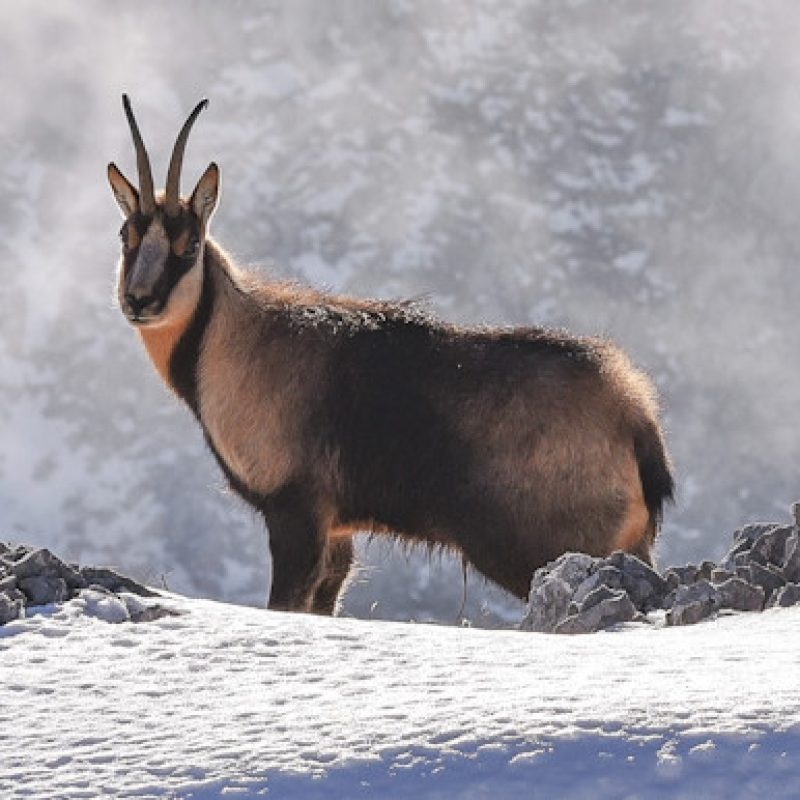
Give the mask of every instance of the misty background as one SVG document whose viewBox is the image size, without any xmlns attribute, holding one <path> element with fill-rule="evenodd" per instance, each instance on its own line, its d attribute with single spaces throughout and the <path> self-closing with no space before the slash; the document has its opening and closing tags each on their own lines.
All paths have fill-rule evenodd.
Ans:
<svg viewBox="0 0 800 800">
<path fill-rule="evenodd" d="M 41 1 L 0 4 L 0 405 L 0 538 L 43 545 L 82 563 L 105 563 L 188 594 L 261 605 L 268 589 L 269 554 L 262 522 L 228 493 L 188 411 L 169 395 L 112 300 L 120 218 L 104 174 L 111 159 L 136 181 L 134 155 L 119 96 L 130 93 L 160 186 L 178 127 L 200 97 L 211 100 L 191 135 L 182 177 L 187 193 L 211 159 L 221 164 L 223 189 L 212 233 L 241 263 L 353 294 L 426 298 L 436 315 L 465 324 L 547 324 L 613 337 L 656 380 L 678 481 L 677 505 L 668 509 L 658 548 L 660 565 L 721 556 L 735 527 L 752 520 L 785 518 L 791 501 L 799 499 L 800 434 L 797 423 L 800 284 L 797 278 L 800 233 L 795 219 L 800 199 L 800 52 L 795 3 L 742 0 L 683 2 L 355 1 L 118 3 Z M 344 601 L 347 614 L 455 621 L 462 597 L 461 563 L 361 541 L 360 570 Z M 520 608 L 471 573 L 466 616 L 480 625 L 517 613 Z"/>
</svg>

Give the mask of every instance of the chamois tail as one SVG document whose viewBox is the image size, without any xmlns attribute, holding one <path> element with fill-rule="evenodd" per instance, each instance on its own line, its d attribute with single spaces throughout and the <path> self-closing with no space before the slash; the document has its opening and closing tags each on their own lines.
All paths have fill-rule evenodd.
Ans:
<svg viewBox="0 0 800 800">
<path fill-rule="evenodd" d="M 673 501 L 675 487 L 669 458 L 658 426 L 652 420 L 647 420 L 636 433 L 634 437 L 634 448 L 645 504 L 649 513 L 649 529 L 654 540 L 662 519 L 664 503 Z"/>
</svg>

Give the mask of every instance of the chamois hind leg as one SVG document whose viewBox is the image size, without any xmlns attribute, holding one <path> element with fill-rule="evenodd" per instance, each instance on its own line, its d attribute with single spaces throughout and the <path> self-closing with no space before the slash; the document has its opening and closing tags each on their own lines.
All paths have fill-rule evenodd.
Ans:
<svg viewBox="0 0 800 800">
<path fill-rule="evenodd" d="M 316 587 L 312 596 L 310 609 L 313 613 L 329 616 L 333 614 L 340 591 L 349 573 L 353 563 L 354 551 L 350 538 L 328 543 L 325 553 L 325 560 L 322 578 Z"/>
<path fill-rule="evenodd" d="M 272 504 L 263 513 L 268 527 L 273 569 L 272 584 L 268 607 L 275 610 L 308 611 L 315 587 L 319 582 L 324 569 L 325 547 L 323 534 L 312 510 L 303 504 L 282 503 Z"/>
</svg>

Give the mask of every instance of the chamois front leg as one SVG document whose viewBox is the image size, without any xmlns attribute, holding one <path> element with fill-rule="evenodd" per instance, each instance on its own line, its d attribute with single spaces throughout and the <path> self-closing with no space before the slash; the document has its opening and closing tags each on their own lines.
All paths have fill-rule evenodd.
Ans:
<svg viewBox="0 0 800 800">
<path fill-rule="evenodd" d="M 335 609 L 338 596 L 352 566 L 354 553 L 351 539 L 341 539 L 343 540 L 328 543 L 325 549 L 324 567 L 322 576 L 313 592 L 310 609 L 313 613 L 331 616 Z"/>
<path fill-rule="evenodd" d="M 272 610 L 305 611 L 311 610 L 312 595 L 323 574 L 325 557 L 324 536 L 312 510 L 304 505 L 290 506 L 282 504 L 264 511 L 264 515 L 268 529 L 273 568 L 272 584 L 268 606 Z"/>
</svg>

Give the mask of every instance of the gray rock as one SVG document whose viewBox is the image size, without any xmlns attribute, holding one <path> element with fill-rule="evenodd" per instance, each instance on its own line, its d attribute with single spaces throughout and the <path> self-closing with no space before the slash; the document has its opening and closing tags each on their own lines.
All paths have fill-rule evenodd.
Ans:
<svg viewBox="0 0 800 800">
<path fill-rule="evenodd" d="M 109 621 L 120 621 L 131 618 L 144 621 L 175 613 L 168 609 L 143 607 L 135 617 L 117 594 L 123 591 L 129 597 L 159 597 L 157 593 L 112 569 L 87 567 L 81 570 L 77 565 L 67 564 L 46 549 L 20 545 L 3 544 L 0 550 L 0 624 L 23 615 L 26 606 L 38 606 L 61 602 L 75 596 L 89 584 L 93 586 L 85 595 L 87 614 L 95 614 Z M 595 561 L 591 557 L 583 556 L 573 561 L 572 566 Z"/>
<path fill-rule="evenodd" d="M 26 597 L 19 588 L 14 588 L 16 589 L 8 590 L 4 593 L 12 600 L 21 602 L 24 607 L 27 603 L 27 599 Z"/>
<path fill-rule="evenodd" d="M 800 530 L 800 502 L 794 502 L 791 507 L 791 511 L 794 521 L 795 526 Z"/>
<path fill-rule="evenodd" d="M 30 553 L 38 549 L 33 546 L 23 544 L 11 545 L 11 552 L 12 558 L 16 561 L 20 560 Z"/>
<path fill-rule="evenodd" d="M 566 618 L 555 627 L 555 633 L 567 634 L 591 633 L 607 628 L 612 625 L 636 619 L 638 615 L 637 611 L 631 600 L 624 591 L 617 591 L 589 608 Z M 612 591 L 603 586 L 598 588 L 595 592 Z"/>
<path fill-rule="evenodd" d="M 773 523 L 758 523 L 745 526 L 734 532 L 734 544 L 720 562 L 721 567 L 732 571 L 735 566 L 741 566 L 746 565 L 754 561 L 763 565 L 770 563 L 770 558 L 774 541 L 781 539 L 785 535 L 782 531 L 773 537 L 773 532 L 786 527 Z M 761 543 L 755 548 L 757 542 Z"/>
<path fill-rule="evenodd" d="M 615 590 L 602 583 L 593 591 L 588 594 L 576 610 L 576 612 L 586 611 L 604 600 L 617 597 L 623 590 Z"/>
<path fill-rule="evenodd" d="M 711 572 L 711 582 L 715 584 L 720 584 L 735 576 L 735 572 L 721 567 L 718 567 Z"/>
<path fill-rule="evenodd" d="M 756 540 L 762 535 L 779 526 L 774 523 L 753 523 L 736 530 L 733 535 L 734 545 L 738 544 L 746 541 L 748 550 Z"/>
<path fill-rule="evenodd" d="M 710 581 L 712 572 L 717 566 L 715 562 L 708 560 L 704 560 L 699 567 L 699 572 L 700 578 Z"/>
<path fill-rule="evenodd" d="M 574 589 L 584 581 L 586 577 L 596 569 L 601 560 L 583 553 L 566 553 L 554 562 L 549 576 L 561 579 Z"/>
<path fill-rule="evenodd" d="M 45 574 L 41 574 L 19 579 L 19 587 L 26 597 L 29 605 L 38 606 L 61 602 L 69 598 L 69 590 L 63 578 Z"/>
<path fill-rule="evenodd" d="M 787 607 L 800 604 L 800 584 L 796 583 L 788 583 L 775 592 L 769 600 L 768 607 Z"/>
<path fill-rule="evenodd" d="M 58 565 L 63 563 L 48 550 L 43 548 L 27 551 L 19 558 L 13 557 L 12 569 L 13 573 L 20 579 L 26 578 L 46 573 L 51 573 L 58 574 Z"/>
<path fill-rule="evenodd" d="M 127 591 L 140 596 L 151 597 L 160 595 L 142 584 L 122 575 L 111 568 L 101 567 L 84 567 L 79 571 L 85 586 L 96 584 L 113 592 Z"/>
<path fill-rule="evenodd" d="M 623 578 L 622 572 L 614 566 L 604 565 L 597 570 L 598 580 L 598 586 L 602 585 L 616 590 L 622 588 Z"/>
<path fill-rule="evenodd" d="M 660 607 L 663 599 L 669 590 L 667 581 L 645 562 L 634 555 L 618 550 L 606 559 L 607 564 L 618 569 L 622 575 L 621 586 L 628 594 L 631 600 L 638 609 L 645 611 Z"/>
<path fill-rule="evenodd" d="M 638 581 L 635 573 L 629 576 L 615 566 L 608 563 L 609 559 L 604 560 L 598 560 L 599 567 L 582 582 L 575 590 L 572 600 L 578 607 L 582 607 L 587 597 L 591 595 L 601 587 L 614 591 L 631 589 L 639 595 L 651 596 L 653 587 L 649 584 L 643 585 Z M 662 584 L 666 589 L 666 582 L 662 580 Z"/>
<path fill-rule="evenodd" d="M 567 553 L 535 572 L 532 580 L 526 616 L 520 624 L 520 629 L 544 632 L 552 632 L 557 624 L 567 616 L 569 605 L 575 591 L 597 567 L 601 560 L 583 553 Z"/>
<path fill-rule="evenodd" d="M 694 624 L 706 618 L 715 612 L 718 607 L 718 595 L 717 590 L 712 584 L 705 580 L 701 580 L 689 586 L 681 586 L 676 590 L 675 599 L 671 609 L 666 613 L 666 624 L 672 626 Z"/>
<path fill-rule="evenodd" d="M 767 598 L 775 591 L 783 586 L 786 582 L 785 578 L 775 570 L 767 566 L 764 566 L 758 563 L 751 563 L 749 567 L 749 573 L 750 577 L 749 582 L 758 586 L 762 587 Z"/>
<path fill-rule="evenodd" d="M 552 632 L 557 624 L 565 618 L 573 591 L 572 587 L 565 581 L 558 577 L 552 577 L 531 591 L 528 606 L 528 612 L 520 624 L 520 629 L 539 632 Z"/>
<path fill-rule="evenodd" d="M 667 593 L 663 599 L 662 604 L 662 609 L 669 610 L 674 604 L 675 599 L 677 592 L 677 588 Z"/>
<path fill-rule="evenodd" d="M 18 580 L 35 576 L 45 576 L 61 578 L 70 588 L 75 589 L 81 588 L 85 583 L 80 574 L 45 548 L 41 548 L 25 552 L 23 556 L 13 564 L 12 569 Z"/>
<path fill-rule="evenodd" d="M 750 552 L 751 561 L 765 565 L 782 566 L 784 561 L 784 556 L 787 540 L 795 531 L 794 527 L 789 525 L 774 526 L 771 530 L 760 534 L 753 543 Z"/>
<path fill-rule="evenodd" d="M 163 618 L 168 617 L 181 616 L 182 612 L 177 611 L 161 605 L 147 606 L 136 612 L 129 612 L 131 621 L 137 623 L 151 622 Z"/>
<path fill-rule="evenodd" d="M 699 570 L 695 565 L 690 564 L 683 566 L 678 566 L 670 567 L 665 573 L 665 578 L 670 589 L 676 589 L 682 585 L 693 585 L 699 578 Z"/>
<path fill-rule="evenodd" d="M 23 613 L 24 605 L 21 600 L 10 597 L 8 593 L 4 592 L 0 592 L 0 625 L 3 625 L 20 617 Z"/>
<path fill-rule="evenodd" d="M 742 539 L 738 541 L 735 541 L 733 545 L 721 560 L 718 566 L 724 569 L 731 570 L 737 565 L 749 562 L 749 553 L 752 543 L 746 539 Z"/>
<path fill-rule="evenodd" d="M 736 540 L 728 552 L 728 555 L 734 555 L 748 550 L 751 548 L 753 541 L 747 538 L 741 538 L 743 539 Z"/>
<path fill-rule="evenodd" d="M 85 588 L 92 591 L 96 593 L 111 595 L 114 594 L 111 590 L 106 587 L 96 583 L 91 583 Z"/>
<path fill-rule="evenodd" d="M 602 566 L 594 571 L 577 586 L 572 596 L 572 601 L 577 606 L 581 606 L 586 598 L 600 586 L 604 586 L 610 589 L 620 589 L 622 585 L 622 574 L 616 567 Z M 598 558 L 597 563 L 600 564 L 605 563 Z"/>
<path fill-rule="evenodd" d="M 800 583 L 800 536 L 796 532 L 787 542 L 783 566 L 782 567 L 782 574 L 788 582 L 796 583 Z"/>
<path fill-rule="evenodd" d="M 760 611 L 764 607 L 765 597 L 765 590 L 760 586 L 753 585 L 738 577 L 730 577 L 729 579 L 716 586 L 718 603 L 720 608 L 744 611 Z"/>
<path fill-rule="evenodd" d="M 181 616 L 183 612 L 157 604 L 154 604 L 150 601 L 145 601 L 138 597 L 129 593 L 121 593 L 119 598 L 125 605 L 131 621 L 136 623 L 152 621 L 169 616 Z"/>
<path fill-rule="evenodd" d="M 602 583 L 602 578 L 598 572 L 594 572 L 582 581 L 576 589 L 572 597 L 572 601 L 576 606 L 580 606 L 586 597 L 598 588 Z"/>
</svg>

